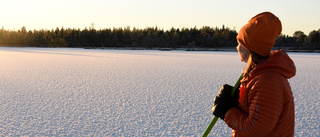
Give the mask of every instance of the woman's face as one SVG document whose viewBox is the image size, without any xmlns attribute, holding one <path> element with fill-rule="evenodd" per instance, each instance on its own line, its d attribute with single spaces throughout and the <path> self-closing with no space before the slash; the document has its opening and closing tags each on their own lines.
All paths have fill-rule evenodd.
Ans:
<svg viewBox="0 0 320 137">
<path fill-rule="evenodd" d="M 247 63 L 250 53 L 250 51 L 245 48 L 245 47 L 240 44 L 238 44 L 237 49 L 237 50 L 239 54 L 240 60 L 243 62 Z"/>
</svg>

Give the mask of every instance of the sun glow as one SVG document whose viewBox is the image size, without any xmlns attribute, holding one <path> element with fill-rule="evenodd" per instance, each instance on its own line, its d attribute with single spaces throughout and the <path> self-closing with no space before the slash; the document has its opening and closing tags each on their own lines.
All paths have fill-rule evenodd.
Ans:
<svg viewBox="0 0 320 137">
<path fill-rule="evenodd" d="M 198 27 L 207 26 L 215 27 L 224 25 L 230 28 L 234 28 L 238 30 L 253 16 L 258 13 L 265 11 L 271 11 L 281 19 L 283 26 L 283 34 L 292 35 L 295 31 L 300 30 L 307 34 L 311 31 L 320 28 L 320 18 L 315 18 L 320 11 L 317 5 L 320 5 L 320 1 L 309 1 L 305 3 L 295 0 L 290 2 L 290 7 L 287 1 L 256 1 L 252 0 L 242 1 L 233 0 L 229 1 L 207 0 L 194 1 L 190 0 L 178 0 L 174 1 L 166 0 L 159 1 L 137 0 L 106 1 L 98 0 L 93 0 L 89 1 L 85 0 L 58 0 L 54 1 L 32 0 L 27 1 L 23 0 L 13 0 L 1 2 L 0 15 L 0 27 L 7 29 L 18 30 L 24 25 L 28 30 L 39 29 L 53 29 L 57 27 L 72 28 L 78 28 L 83 29 L 90 26 L 94 21 L 96 29 L 131 26 L 139 28 L 154 27 L 156 26 L 165 29 L 170 29 L 171 27 L 180 28 L 184 27 L 188 28 L 196 26 Z"/>
</svg>

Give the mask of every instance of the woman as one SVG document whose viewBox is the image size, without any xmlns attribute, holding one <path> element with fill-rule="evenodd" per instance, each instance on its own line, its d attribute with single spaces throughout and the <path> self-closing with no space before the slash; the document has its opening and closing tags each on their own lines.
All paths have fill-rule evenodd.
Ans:
<svg viewBox="0 0 320 137">
<path fill-rule="evenodd" d="M 244 73 L 244 77 L 241 81 L 241 85 L 235 96 L 230 95 L 232 87 L 228 85 L 224 85 L 221 89 L 218 96 L 216 96 L 212 110 L 212 112 L 215 116 L 219 117 L 225 121 L 227 125 L 233 129 L 232 136 L 239 137 L 275 137 L 294 136 L 294 113 L 294 101 L 292 92 L 288 80 L 294 76 L 296 72 L 295 66 L 293 62 L 284 50 L 270 51 L 274 45 L 276 37 L 281 33 L 282 28 L 280 20 L 273 14 L 269 12 L 263 12 L 250 19 L 247 24 L 242 27 L 237 37 L 238 43 L 237 51 L 239 52 L 240 60 L 247 63 L 247 67 Z"/>
</svg>

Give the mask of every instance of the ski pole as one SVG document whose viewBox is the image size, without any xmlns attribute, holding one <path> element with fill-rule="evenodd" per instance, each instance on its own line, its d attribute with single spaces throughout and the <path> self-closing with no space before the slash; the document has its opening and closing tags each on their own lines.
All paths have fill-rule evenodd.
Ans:
<svg viewBox="0 0 320 137">
<path fill-rule="evenodd" d="M 207 137 L 213 127 L 217 121 L 218 119 L 219 118 L 215 116 L 209 125 L 204 133 L 203 133 L 202 137 Z M 235 93 L 236 89 L 236 87 L 238 87 L 240 83 L 240 81 L 243 77 L 243 74 L 241 74 L 236 83 L 232 89 L 231 95 L 232 97 Z"/>
</svg>

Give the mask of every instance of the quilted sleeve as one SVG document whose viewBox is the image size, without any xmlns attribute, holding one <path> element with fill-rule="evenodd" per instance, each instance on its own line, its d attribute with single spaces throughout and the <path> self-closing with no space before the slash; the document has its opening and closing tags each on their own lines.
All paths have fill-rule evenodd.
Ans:
<svg viewBox="0 0 320 137">
<path fill-rule="evenodd" d="M 251 95 L 250 96 L 250 101 L 248 113 L 240 110 L 237 108 L 232 108 L 226 113 L 225 120 L 228 126 L 235 130 L 238 133 L 244 136 L 259 136 L 261 137 L 266 136 L 273 130 L 277 123 L 282 112 L 283 108 L 284 99 L 283 98 L 283 87 L 280 80 L 273 77 L 265 77 L 261 76 L 254 84 L 249 91 Z"/>
</svg>

